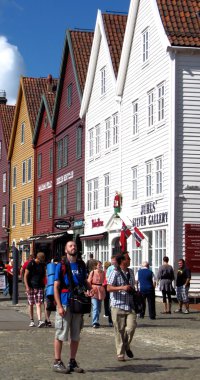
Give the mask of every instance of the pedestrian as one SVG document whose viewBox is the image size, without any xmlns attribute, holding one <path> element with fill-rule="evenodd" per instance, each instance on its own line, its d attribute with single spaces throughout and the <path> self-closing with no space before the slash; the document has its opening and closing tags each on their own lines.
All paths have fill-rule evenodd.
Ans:
<svg viewBox="0 0 200 380">
<path fill-rule="evenodd" d="M 28 264 L 25 270 L 24 278 L 24 282 L 26 290 L 29 308 L 30 322 L 29 327 L 35 327 L 34 316 L 34 305 L 36 305 L 36 310 L 38 321 L 38 328 L 44 327 L 45 323 L 42 319 L 42 309 L 41 307 L 44 302 L 44 296 L 45 278 L 46 274 L 45 265 L 45 254 L 42 252 L 38 252 L 36 256 L 35 260 L 31 260 Z"/>
<path fill-rule="evenodd" d="M 111 317 L 110 300 L 110 292 L 107 291 L 107 278 L 106 276 L 108 268 L 111 266 L 111 262 L 106 261 L 104 264 L 104 270 L 105 276 L 104 280 L 103 285 L 105 289 L 104 309 L 104 317 L 108 318 L 108 323 L 110 327 L 113 327 L 112 317 Z"/>
<path fill-rule="evenodd" d="M 177 294 L 177 299 L 179 304 L 179 308 L 174 312 L 178 313 L 182 313 L 183 312 L 182 308 L 184 303 L 185 308 L 184 313 L 187 314 L 189 313 L 189 299 L 188 294 L 190 285 L 191 275 L 190 269 L 186 267 L 184 259 L 180 259 L 178 262 L 178 267 L 176 280 Z"/>
<path fill-rule="evenodd" d="M 100 326 L 99 320 L 101 311 L 102 300 L 106 299 L 105 298 L 105 289 L 103 285 L 105 278 L 105 273 L 102 268 L 102 264 L 101 261 L 98 261 L 96 266 L 94 270 L 90 272 L 88 279 L 88 281 L 90 284 L 93 291 L 92 300 L 92 324 L 93 328 L 99 328 Z"/>
<path fill-rule="evenodd" d="M 29 262 L 33 260 L 34 259 L 34 255 L 30 254 L 32 255 L 29 255 L 28 259 L 24 262 L 20 269 L 20 276 L 22 280 L 22 282 L 24 282 L 24 278 L 25 270 Z"/>
<path fill-rule="evenodd" d="M 111 258 L 111 264 L 108 268 L 106 272 L 106 279 L 108 280 L 109 277 L 111 273 L 116 267 L 117 264 L 116 259 L 116 255 L 113 255 Z"/>
<path fill-rule="evenodd" d="M 54 346 L 55 358 L 53 366 L 53 371 L 66 374 L 71 372 L 84 373 L 83 369 L 79 367 L 76 361 L 76 356 L 79 344 L 81 330 L 83 326 L 83 318 L 82 314 L 73 314 L 70 312 L 69 305 L 70 294 L 69 289 L 69 280 L 66 272 L 63 276 L 62 267 L 62 263 L 58 263 L 56 267 L 54 286 L 54 297 L 57 305 L 57 309 L 55 319 L 55 326 L 56 330 L 55 335 Z M 85 263 L 82 261 L 77 261 L 77 249 L 75 241 L 68 241 L 65 246 L 65 254 L 67 262 L 70 266 L 73 276 L 73 280 L 77 287 L 84 287 L 91 290 L 91 287 L 87 280 L 87 275 Z M 68 340 L 69 332 L 70 334 L 70 359 L 66 368 L 61 358 L 63 342 Z"/>
<path fill-rule="evenodd" d="M 10 300 L 12 300 L 13 288 L 13 260 L 14 259 L 10 258 L 9 263 L 6 265 L 4 270 L 6 273 L 8 285 L 8 290 L 10 298 Z"/>
<path fill-rule="evenodd" d="M 137 325 L 136 320 L 136 314 L 134 310 L 133 299 L 132 293 L 134 288 L 135 281 L 134 274 L 132 270 L 128 268 L 130 265 L 130 257 L 128 252 L 124 253 L 116 256 L 116 260 L 117 266 L 111 273 L 108 279 L 108 283 L 107 288 L 111 293 L 111 311 L 115 334 L 115 341 L 118 361 L 125 361 L 125 353 L 129 358 L 133 358 L 133 353 L 130 348 L 130 345 Z"/>
<path fill-rule="evenodd" d="M 93 258 L 93 254 L 92 253 L 89 255 L 89 259 L 86 263 L 87 274 L 89 275 L 90 272 L 94 270 L 94 269 L 97 264 L 97 260 Z"/>
<path fill-rule="evenodd" d="M 144 261 L 141 268 L 140 268 L 136 274 L 135 279 L 137 286 L 142 294 L 145 300 L 145 305 L 146 307 L 146 299 L 148 303 L 149 318 L 152 319 L 156 319 L 155 295 L 155 291 L 156 281 L 154 274 L 149 268 L 149 263 L 146 261 Z M 144 318 L 145 312 L 145 306 L 144 310 L 140 315 L 141 318 Z"/>
<path fill-rule="evenodd" d="M 164 310 L 160 313 L 165 314 L 171 314 L 171 310 L 172 300 L 171 296 L 172 290 L 172 283 L 174 280 L 174 272 L 173 267 L 168 263 L 170 259 L 166 256 L 164 256 L 163 259 L 163 263 L 159 268 L 157 276 L 157 280 L 159 284 L 159 289 L 162 293 Z"/>
</svg>

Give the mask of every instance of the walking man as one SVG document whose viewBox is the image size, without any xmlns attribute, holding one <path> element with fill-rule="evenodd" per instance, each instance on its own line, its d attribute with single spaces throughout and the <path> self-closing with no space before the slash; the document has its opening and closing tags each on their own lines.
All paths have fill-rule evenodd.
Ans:
<svg viewBox="0 0 200 380">
<path fill-rule="evenodd" d="M 57 310 L 55 320 L 55 326 L 56 330 L 54 344 L 55 359 L 53 366 L 53 371 L 66 374 L 71 372 L 84 373 L 83 369 L 79 367 L 76 361 L 76 356 L 79 344 L 81 330 L 83 326 L 83 318 L 82 314 L 72 314 L 69 309 L 69 299 L 70 295 L 69 288 L 69 282 L 67 273 L 63 274 L 62 263 L 58 263 L 56 267 L 54 287 L 54 296 L 57 306 Z M 65 246 L 65 252 L 67 263 L 70 265 L 74 282 L 76 286 L 86 287 L 86 289 L 92 289 L 86 279 L 87 277 L 86 267 L 83 261 L 77 260 L 77 249 L 75 241 L 68 241 Z M 68 340 L 69 332 L 70 334 L 70 359 L 66 368 L 61 358 L 63 342 Z"/>
<path fill-rule="evenodd" d="M 36 304 L 36 309 L 38 320 L 38 327 L 41 328 L 46 324 L 42 320 L 42 313 L 41 306 L 44 302 L 44 298 L 45 276 L 46 272 L 45 267 L 45 254 L 42 252 L 38 252 L 35 260 L 31 260 L 28 264 L 25 270 L 24 278 L 24 282 L 26 290 L 28 301 L 29 308 L 30 322 L 29 327 L 35 327 L 34 318 L 34 312 L 33 308 Z"/>
<path fill-rule="evenodd" d="M 148 304 L 149 318 L 151 319 L 155 319 L 156 317 L 155 302 L 155 291 L 156 281 L 155 277 L 153 273 L 149 268 L 149 263 L 146 261 L 144 261 L 141 268 L 140 268 L 136 274 L 135 279 L 138 286 L 145 300 L 145 305 L 147 300 Z M 139 317 L 144 318 L 145 313 L 145 309 L 144 312 Z"/>
<path fill-rule="evenodd" d="M 177 299 L 179 304 L 179 308 L 174 312 L 178 313 L 182 313 L 183 312 L 182 308 L 183 304 L 185 305 L 185 309 L 184 313 L 187 314 L 189 313 L 189 300 L 188 296 L 189 288 L 190 284 L 191 274 L 190 270 L 186 267 L 184 259 L 180 259 L 178 262 L 178 268 L 176 281 L 177 291 Z"/>
<path fill-rule="evenodd" d="M 135 279 L 134 278 L 134 274 L 132 270 L 128 268 L 130 265 L 130 261 L 129 252 L 124 253 L 116 256 L 116 260 L 117 264 L 116 268 L 112 271 L 108 279 L 107 291 L 111 292 L 111 310 L 112 318 L 114 326 L 115 334 L 115 341 L 118 361 L 125 361 L 125 353 L 129 358 L 133 358 L 133 353 L 130 348 L 130 345 L 137 325 L 136 320 L 136 314 L 133 308 L 133 297 L 131 293 L 134 288 Z"/>
</svg>

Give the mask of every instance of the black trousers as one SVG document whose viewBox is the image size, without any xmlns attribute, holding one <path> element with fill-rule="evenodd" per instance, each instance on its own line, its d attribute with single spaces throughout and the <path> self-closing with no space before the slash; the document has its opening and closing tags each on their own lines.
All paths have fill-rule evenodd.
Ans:
<svg viewBox="0 0 200 380">
<path fill-rule="evenodd" d="M 112 323 L 111 311 L 110 306 L 110 292 L 107 291 L 107 287 L 105 287 L 106 295 L 105 299 L 104 300 L 104 308 L 105 314 L 108 318 L 108 322 L 111 323 Z"/>
<path fill-rule="evenodd" d="M 156 315 L 155 300 L 155 291 L 154 289 L 148 292 L 142 292 L 143 295 L 145 300 L 145 306 L 146 304 L 146 300 L 148 304 L 148 308 L 149 314 L 150 319 L 155 319 Z M 139 316 L 142 318 L 143 318 L 145 314 L 145 310 L 144 309 L 144 313 Z"/>
</svg>

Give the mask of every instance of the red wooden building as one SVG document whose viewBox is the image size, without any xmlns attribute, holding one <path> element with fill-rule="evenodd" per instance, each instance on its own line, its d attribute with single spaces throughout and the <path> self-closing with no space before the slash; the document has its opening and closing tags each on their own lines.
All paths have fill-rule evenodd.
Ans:
<svg viewBox="0 0 200 380">
<path fill-rule="evenodd" d="M 9 243 L 9 200 L 10 166 L 7 157 L 8 148 L 11 132 L 12 125 L 14 116 L 15 106 L 6 105 L 6 94 L 4 91 L 0 91 L 0 260 L 3 260 L 5 263 L 8 259 Z"/>
</svg>

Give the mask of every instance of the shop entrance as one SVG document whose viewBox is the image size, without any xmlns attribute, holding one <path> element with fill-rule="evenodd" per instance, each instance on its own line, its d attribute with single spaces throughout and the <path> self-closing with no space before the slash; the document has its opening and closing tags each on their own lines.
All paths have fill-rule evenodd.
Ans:
<svg viewBox="0 0 200 380">
<path fill-rule="evenodd" d="M 115 238 L 114 238 L 112 242 L 112 256 L 117 254 L 121 253 L 121 247 L 119 243 L 119 237 Z"/>
</svg>

